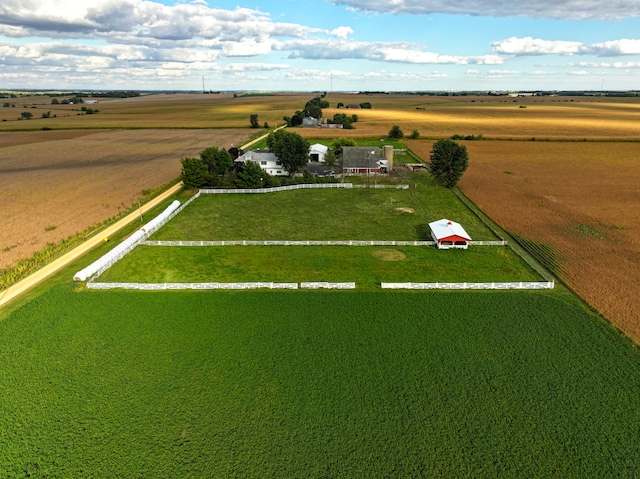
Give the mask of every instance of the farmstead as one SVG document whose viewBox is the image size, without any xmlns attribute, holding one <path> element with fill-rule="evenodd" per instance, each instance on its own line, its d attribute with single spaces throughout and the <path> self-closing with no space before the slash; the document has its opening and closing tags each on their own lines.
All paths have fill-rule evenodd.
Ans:
<svg viewBox="0 0 640 479">
<path fill-rule="evenodd" d="M 468 243 L 472 239 L 460 224 L 446 219 L 442 219 L 440 220 L 429 223 L 432 237 L 439 249 L 452 249 L 450 248 L 464 249 L 468 249 Z"/>
</svg>

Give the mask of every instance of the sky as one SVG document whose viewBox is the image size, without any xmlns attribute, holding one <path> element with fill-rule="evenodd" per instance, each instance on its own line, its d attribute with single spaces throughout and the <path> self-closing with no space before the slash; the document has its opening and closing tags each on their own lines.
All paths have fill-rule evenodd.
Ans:
<svg viewBox="0 0 640 479">
<path fill-rule="evenodd" d="M 205 0 L 2 0 L 0 7 L 0 89 L 191 90 L 210 91 L 420 91 L 640 90 L 640 0 L 530 0 L 526 2 L 498 0 Z"/>
</svg>

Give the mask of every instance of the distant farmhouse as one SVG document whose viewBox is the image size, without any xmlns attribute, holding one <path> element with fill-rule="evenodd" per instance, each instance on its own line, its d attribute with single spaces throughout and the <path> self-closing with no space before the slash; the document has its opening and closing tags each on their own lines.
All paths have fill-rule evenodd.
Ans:
<svg viewBox="0 0 640 479">
<path fill-rule="evenodd" d="M 471 239 L 469 235 L 460 224 L 447 219 L 443 219 L 429 223 L 431 235 L 436 244 L 439 249 L 468 249 L 468 244 Z"/>
<path fill-rule="evenodd" d="M 237 163 L 245 163 L 249 161 L 257 164 L 258 165 L 271 176 L 288 176 L 289 172 L 283 168 L 282 164 L 275 155 L 274 153 L 268 151 L 250 150 L 239 157 L 234 161 Z"/>
<path fill-rule="evenodd" d="M 309 116 L 303 118 L 303 127 L 306 128 L 316 128 L 318 127 L 320 123 L 318 119 L 317 119 L 313 117 Z"/>
</svg>

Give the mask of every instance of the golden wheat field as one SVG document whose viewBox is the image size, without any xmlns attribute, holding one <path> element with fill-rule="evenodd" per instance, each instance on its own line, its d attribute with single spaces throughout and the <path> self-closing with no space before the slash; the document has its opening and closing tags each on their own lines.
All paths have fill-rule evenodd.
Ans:
<svg viewBox="0 0 640 479">
<path fill-rule="evenodd" d="M 373 109 L 348 110 L 331 108 L 324 111 L 325 115 L 331 117 L 336 113 L 356 114 L 359 118 L 354 130 L 342 130 L 339 135 L 361 138 L 385 135 L 393 125 L 398 125 L 407 136 L 416 129 L 422 138 L 450 137 L 456 134 L 464 136 L 473 135 L 488 138 L 511 139 L 640 139 L 640 98 L 615 99 L 599 97 L 537 97 L 517 98 L 478 96 L 437 97 L 432 96 L 368 95 L 345 95 L 331 94 L 327 97 L 332 107 L 339 102 L 346 104 L 368 101 L 373 105 Z M 312 130 L 303 134 L 330 138 L 335 132 Z"/>
<path fill-rule="evenodd" d="M 134 204 L 143 196 L 143 190 L 153 189 L 176 179 L 180 173 L 180 157 L 197 156 L 198 152 L 210 146 L 228 147 L 246 140 L 250 130 L 224 130 L 204 130 L 66 131 L 54 131 L 14 133 L 0 133 L 0 202 L 2 206 L 0 218 L 0 270 L 13 265 L 45 247 L 47 243 L 55 243 L 115 215 Z"/>
<path fill-rule="evenodd" d="M 640 143 L 626 142 L 571 142 L 473 141 L 464 143 L 470 154 L 470 164 L 459 185 L 466 195 L 505 230 L 533 242 L 556 268 L 555 272 L 582 298 L 629 336 L 640 342 Z M 427 159 L 432 142 L 413 141 L 408 144 Z"/>
</svg>

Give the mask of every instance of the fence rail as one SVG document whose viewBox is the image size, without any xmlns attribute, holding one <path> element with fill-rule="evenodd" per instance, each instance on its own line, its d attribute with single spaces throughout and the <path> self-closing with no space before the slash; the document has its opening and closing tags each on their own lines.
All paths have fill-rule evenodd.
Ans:
<svg viewBox="0 0 640 479">
<path fill-rule="evenodd" d="M 349 189 L 353 188 L 353 184 L 349 183 L 318 183 L 314 184 L 301 184 L 267 188 L 237 189 L 200 189 L 198 193 L 207 194 L 255 194 L 288 191 L 302 189 Z"/>
<path fill-rule="evenodd" d="M 548 282 L 502 282 L 498 283 L 494 282 L 490 283 L 414 283 L 381 283 L 381 289 L 438 289 L 457 290 L 468 289 L 501 289 L 499 290 L 516 289 L 520 290 L 529 289 L 554 289 L 554 284 L 553 280 Z"/>
<path fill-rule="evenodd" d="M 280 240 L 231 240 L 209 241 L 202 240 L 198 241 L 148 241 L 146 240 L 140 243 L 149 246 L 190 246 L 199 247 L 222 246 L 434 246 L 436 242 L 430 241 L 403 241 L 381 240 L 346 240 L 342 241 L 338 240 L 321 241 L 309 240 L 298 241 Z M 479 246 L 505 246 L 507 241 L 473 241 L 469 244 Z"/>
<path fill-rule="evenodd" d="M 276 282 L 253 282 L 231 283 L 210 282 L 198 283 L 128 283 L 124 282 L 104 283 L 89 281 L 86 286 L 90 289 L 113 289 L 152 290 L 182 290 L 186 289 L 203 290 L 212 290 L 216 289 L 231 290 L 266 289 L 308 289 L 355 289 L 356 286 L 355 282 L 339 282 L 335 283 L 327 282 L 280 283 Z"/>
</svg>

